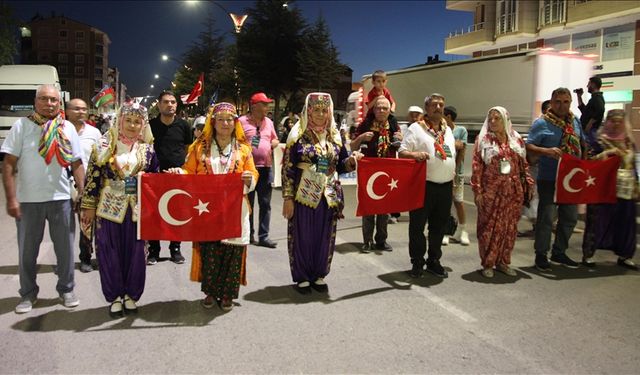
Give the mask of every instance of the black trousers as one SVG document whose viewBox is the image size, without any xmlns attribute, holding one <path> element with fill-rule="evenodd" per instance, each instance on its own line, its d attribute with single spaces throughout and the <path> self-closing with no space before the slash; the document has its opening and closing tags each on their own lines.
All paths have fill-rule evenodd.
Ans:
<svg viewBox="0 0 640 375">
<path fill-rule="evenodd" d="M 424 265 L 425 261 L 424 257 L 427 252 L 427 244 L 424 232 L 425 226 L 427 222 L 429 223 L 428 230 L 428 256 L 426 262 L 430 264 L 439 260 L 442 255 L 441 247 L 447 220 L 450 214 L 452 202 L 452 181 L 444 183 L 437 183 L 426 181 L 426 187 L 424 203 L 423 207 L 410 211 L 409 234 L 409 251 L 412 264 Z"/>
</svg>

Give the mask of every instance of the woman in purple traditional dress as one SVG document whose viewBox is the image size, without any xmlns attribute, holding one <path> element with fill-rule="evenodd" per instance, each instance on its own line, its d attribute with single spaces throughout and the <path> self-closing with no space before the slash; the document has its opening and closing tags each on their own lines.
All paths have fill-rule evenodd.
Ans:
<svg viewBox="0 0 640 375">
<path fill-rule="evenodd" d="M 116 122 L 102 138 L 91 154 L 86 176 L 85 190 L 81 205 L 82 231 L 90 231 L 92 221 L 96 220 L 95 233 L 96 251 L 103 294 L 110 304 L 109 313 L 113 318 L 122 316 L 123 312 L 132 313 L 137 312 L 136 303 L 144 291 L 146 266 L 145 253 L 145 241 L 137 239 L 136 221 L 138 216 L 137 209 L 137 178 L 139 174 L 147 172 L 158 172 L 159 165 L 153 147 L 153 137 L 149 126 L 146 108 L 137 103 L 127 102 L 120 108 Z"/>
<path fill-rule="evenodd" d="M 356 152 L 350 156 L 343 145 L 333 119 L 333 105 L 330 94 L 324 93 L 312 93 L 307 96 L 300 120 L 290 135 L 284 155 L 282 175 L 283 179 L 283 215 L 288 221 L 288 247 L 292 277 L 297 291 L 303 294 L 310 293 L 312 288 L 320 292 L 328 292 L 328 287 L 324 279 L 329 274 L 331 261 L 335 247 L 337 220 L 342 217 L 344 202 L 343 192 L 337 174 L 353 170 L 357 160 L 363 156 Z"/>
<path fill-rule="evenodd" d="M 613 204 L 588 204 L 587 213 L 582 247 L 583 251 L 583 265 L 590 267 L 596 267 L 593 258 L 596 249 L 612 250 L 618 257 L 617 262 L 619 266 L 633 270 L 639 270 L 638 266 L 632 261 L 636 248 L 636 206 L 639 195 L 638 186 L 638 172 L 635 165 L 635 157 L 637 150 L 633 140 L 630 125 L 625 118 L 625 111 L 619 109 L 609 110 L 604 123 L 597 132 L 595 137 L 590 139 L 589 150 L 589 158 L 594 159 L 604 159 L 617 155 L 621 160 L 617 175 L 617 202 Z"/>
</svg>

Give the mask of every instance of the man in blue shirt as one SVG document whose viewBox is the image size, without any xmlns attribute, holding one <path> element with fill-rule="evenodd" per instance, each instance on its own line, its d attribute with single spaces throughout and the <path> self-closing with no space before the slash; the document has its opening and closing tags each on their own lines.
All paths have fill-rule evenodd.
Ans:
<svg viewBox="0 0 640 375">
<path fill-rule="evenodd" d="M 539 157 L 538 165 L 537 186 L 539 198 L 534 247 L 536 255 L 535 262 L 536 268 L 542 271 L 550 271 L 549 260 L 555 264 L 560 264 L 569 268 L 577 268 L 578 264 L 566 255 L 569 240 L 577 221 L 577 205 L 557 205 L 558 219 L 556 234 L 552 249 L 551 259 L 546 259 L 550 246 L 552 230 L 553 212 L 555 207 L 554 200 L 556 172 L 559 159 L 565 152 L 581 158 L 582 143 L 584 138 L 579 120 L 573 114 L 570 110 L 572 100 L 570 91 L 566 88 L 557 88 L 552 94 L 550 108 L 548 112 L 533 122 L 527 140 L 527 152 Z"/>
</svg>

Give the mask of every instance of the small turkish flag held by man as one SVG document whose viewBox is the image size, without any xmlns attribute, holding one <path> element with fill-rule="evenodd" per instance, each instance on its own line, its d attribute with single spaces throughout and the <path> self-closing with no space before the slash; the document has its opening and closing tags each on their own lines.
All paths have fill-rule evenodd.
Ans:
<svg viewBox="0 0 640 375">
<path fill-rule="evenodd" d="M 620 162 L 619 157 L 612 157 L 605 160 L 582 160 L 568 154 L 563 154 L 559 161 L 556 178 L 555 203 L 560 204 L 583 204 L 606 203 L 616 203 L 616 188 L 617 172 Z"/>
<path fill-rule="evenodd" d="M 191 241 L 214 241 L 239 237 L 242 231 L 241 224 L 241 214 L 243 201 L 243 185 L 240 174 L 202 175 L 183 175 L 156 173 L 152 174 L 143 174 L 139 180 L 140 216 L 138 223 L 138 238 L 146 240 Z"/>
<path fill-rule="evenodd" d="M 356 216 L 362 216 L 409 211 L 421 207 L 424 203 L 426 172 L 426 163 L 408 159 L 380 158 L 362 158 L 357 165 L 358 202 Z"/>
</svg>

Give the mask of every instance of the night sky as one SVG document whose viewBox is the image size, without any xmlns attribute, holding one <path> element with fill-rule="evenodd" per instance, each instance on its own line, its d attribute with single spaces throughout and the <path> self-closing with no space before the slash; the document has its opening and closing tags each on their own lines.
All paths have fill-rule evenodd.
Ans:
<svg viewBox="0 0 640 375">
<path fill-rule="evenodd" d="M 201 30 L 207 12 L 213 12 L 219 30 L 224 32 L 229 44 L 233 39 L 233 25 L 231 20 L 220 8 L 205 0 L 192 5 L 182 1 L 8 1 L 18 19 L 28 21 L 37 13 L 49 17 L 52 12 L 90 25 L 107 33 L 112 42 L 109 49 L 109 66 L 118 68 L 121 73 L 121 81 L 126 84 L 132 97 L 158 93 L 150 92 L 149 85 L 154 83 L 154 73 L 171 79 L 178 64 L 172 62 L 162 62 L 160 56 L 165 53 L 178 59 Z M 444 40 L 451 31 L 465 27 L 473 23 L 472 12 L 448 11 L 443 1 L 298 1 L 290 5 L 301 10 L 308 23 L 313 23 L 320 14 L 325 18 L 342 61 L 353 69 L 353 81 L 360 81 L 363 75 L 372 73 L 375 69 L 392 70 L 424 63 L 429 55 L 440 54 L 440 59 L 455 60 L 464 57 L 444 55 Z M 243 14 L 243 10 L 252 5 L 253 1 L 220 1 L 223 7 L 234 13 Z"/>
</svg>

